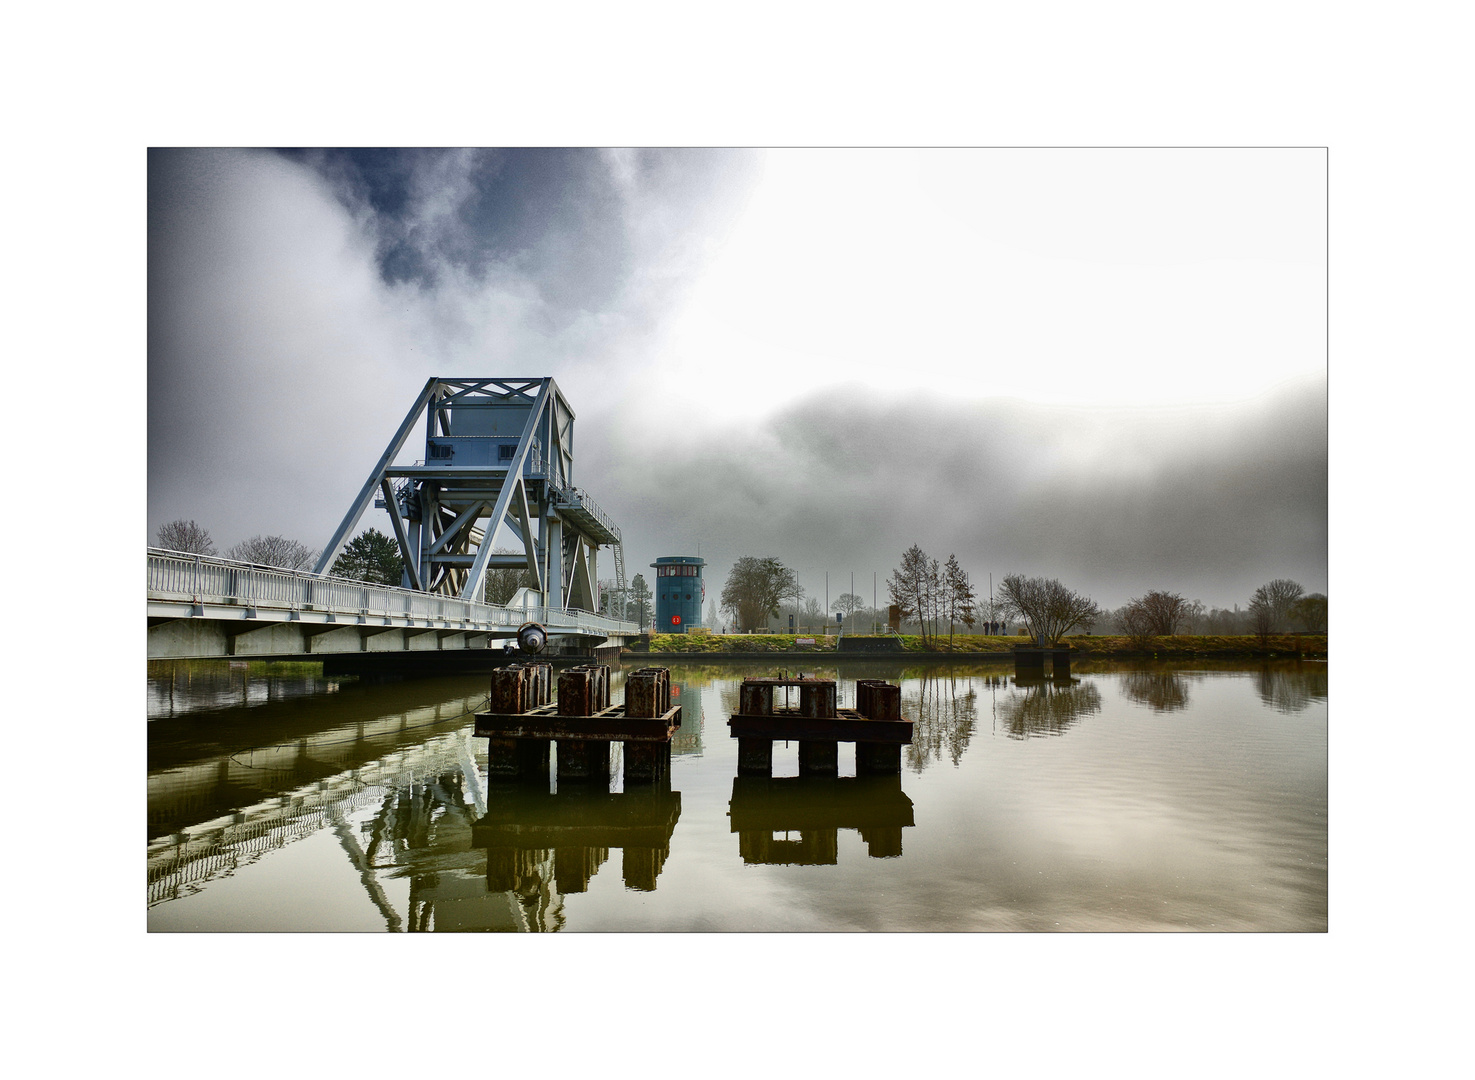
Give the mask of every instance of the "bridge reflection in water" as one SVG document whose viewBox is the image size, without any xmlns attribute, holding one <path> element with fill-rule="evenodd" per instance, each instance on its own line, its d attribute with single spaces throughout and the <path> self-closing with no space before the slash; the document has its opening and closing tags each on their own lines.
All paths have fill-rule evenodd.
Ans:
<svg viewBox="0 0 1475 1080">
<path fill-rule="evenodd" d="M 151 929 L 183 928 L 192 920 L 192 897 L 207 890 L 231 888 L 226 879 L 275 880 L 271 855 L 290 845 L 312 840 L 326 855 L 325 872 L 369 899 L 368 921 L 390 931 L 557 930 L 564 926 L 564 895 L 584 891 L 614 854 L 626 889 L 653 891 L 668 857 L 682 798 L 666 781 L 624 793 L 566 784 L 560 791 L 488 781 L 485 753 L 471 735 L 471 715 L 487 703 L 481 680 L 457 681 L 467 692 L 427 705 L 417 684 L 347 685 L 342 693 L 212 710 L 158 708 L 149 733 L 147 894 Z M 253 908 L 219 929 L 301 929 L 286 890 L 275 913 Z M 678 753 L 701 753 L 699 694 L 692 693 L 693 726 Z M 151 693 L 178 674 L 162 668 L 150 671 Z"/>
<path fill-rule="evenodd" d="M 622 852 L 621 876 L 627 889 L 653 891 L 668 856 L 681 805 L 681 795 L 662 783 L 625 792 L 602 792 L 576 788 L 556 793 L 485 781 L 472 756 L 468 736 L 464 732 L 435 737 L 418 748 L 279 794 L 184 830 L 156 837 L 148 847 L 148 899 L 150 908 L 189 896 L 290 844 L 330 831 L 388 931 L 555 930 L 563 928 L 563 896 L 583 892 L 616 848 Z"/>
</svg>

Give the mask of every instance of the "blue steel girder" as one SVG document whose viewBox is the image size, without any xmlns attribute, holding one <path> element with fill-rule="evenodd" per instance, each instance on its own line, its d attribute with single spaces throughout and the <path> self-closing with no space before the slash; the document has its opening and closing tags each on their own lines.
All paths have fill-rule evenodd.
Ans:
<svg viewBox="0 0 1475 1080">
<path fill-rule="evenodd" d="M 314 572 L 322 574 L 331 566 L 376 494 L 381 494 L 404 564 L 404 583 L 410 588 L 473 600 L 481 595 L 488 567 L 523 566 L 533 574 L 546 606 L 596 608 L 595 558 L 599 545 L 619 542 L 619 529 L 573 483 L 573 423 L 576 415 L 552 378 L 429 379 L 325 549 Z M 394 465 L 421 413 L 425 413 L 425 456 L 413 465 Z M 522 553 L 498 554 L 495 540 L 504 529 Z M 408 496 L 409 513 L 401 512 L 400 501 Z"/>
</svg>

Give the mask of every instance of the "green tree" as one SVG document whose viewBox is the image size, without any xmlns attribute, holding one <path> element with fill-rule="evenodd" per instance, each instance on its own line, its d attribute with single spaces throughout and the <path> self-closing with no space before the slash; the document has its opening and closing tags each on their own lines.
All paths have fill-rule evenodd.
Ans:
<svg viewBox="0 0 1475 1080">
<path fill-rule="evenodd" d="M 722 609 L 731 612 L 740 630 L 750 630 L 764 626 L 768 618 L 779 614 L 781 600 L 798 594 L 802 595 L 792 571 L 775 558 L 741 557 L 729 573 L 721 592 L 720 601 Z"/>
<path fill-rule="evenodd" d="M 329 574 L 372 583 L 396 587 L 402 584 L 403 565 L 397 541 L 371 527 L 349 541 L 330 567 Z"/>
</svg>

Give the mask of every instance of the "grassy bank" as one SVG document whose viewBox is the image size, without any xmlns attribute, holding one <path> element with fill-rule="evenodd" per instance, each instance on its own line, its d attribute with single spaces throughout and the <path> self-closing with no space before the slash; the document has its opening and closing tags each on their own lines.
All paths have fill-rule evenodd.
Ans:
<svg viewBox="0 0 1475 1080">
<path fill-rule="evenodd" d="M 1064 641 L 1082 660 L 1094 657 L 1149 656 L 1164 659 L 1204 657 L 1275 656 L 1300 655 L 1313 658 L 1325 658 L 1327 649 L 1327 635 L 1272 635 L 1263 645 L 1256 636 L 1181 635 L 1155 638 L 1139 644 L 1124 636 L 1071 636 Z M 706 655 L 783 653 L 788 654 L 836 653 L 838 637 L 815 637 L 813 646 L 795 644 L 802 635 L 671 635 L 652 636 L 649 653 Z M 1015 646 L 1026 643 L 1021 637 L 965 635 L 929 640 L 925 645 L 919 636 L 900 636 L 903 653 L 952 654 L 966 655 L 995 654 L 1002 658 L 1011 654 Z M 848 653 L 844 654 L 883 657 L 886 653 Z"/>
</svg>

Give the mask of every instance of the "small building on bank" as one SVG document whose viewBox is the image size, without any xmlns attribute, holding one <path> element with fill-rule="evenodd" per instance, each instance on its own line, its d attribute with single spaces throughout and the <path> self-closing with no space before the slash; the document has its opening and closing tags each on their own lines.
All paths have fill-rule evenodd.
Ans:
<svg viewBox="0 0 1475 1080">
<path fill-rule="evenodd" d="M 658 558 L 651 566 L 656 572 L 653 590 L 655 599 L 654 633 L 685 633 L 693 627 L 702 627 L 705 590 L 703 571 L 706 562 L 698 556 L 667 556 Z"/>
</svg>

